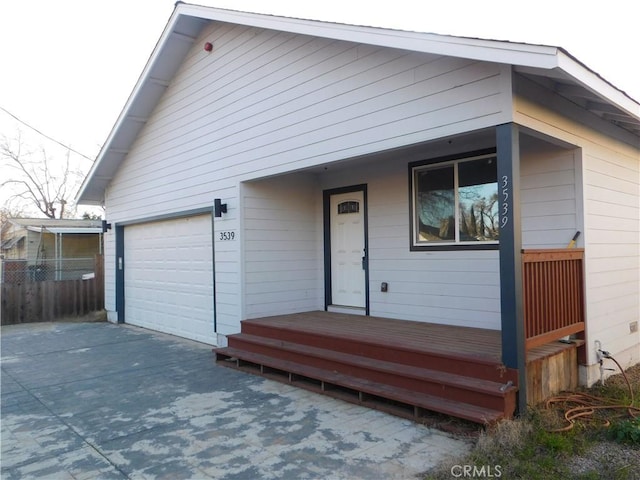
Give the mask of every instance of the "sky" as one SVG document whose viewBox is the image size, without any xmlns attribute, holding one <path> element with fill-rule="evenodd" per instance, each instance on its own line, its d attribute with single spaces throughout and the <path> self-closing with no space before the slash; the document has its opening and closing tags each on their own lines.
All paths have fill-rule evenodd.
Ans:
<svg viewBox="0 0 640 480">
<path fill-rule="evenodd" d="M 174 9 L 175 0 L 0 0 L 0 137 L 15 138 L 18 129 L 28 144 L 47 149 L 53 157 L 63 157 L 65 152 L 54 140 L 82 154 L 71 153 L 79 170 L 88 171 L 111 130 Z M 194 0 L 190 3 L 246 11 L 325 21 L 556 46 L 562 47 L 588 67 L 640 102 L 640 0 L 611 0 L 604 2 L 589 2 L 569 0 L 538 0 L 531 2 L 508 0 L 395 0 L 387 3 L 356 0 Z M 0 194 L 1 203 L 8 193 L 5 188 Z M 0 171 L 0 184 L 7 173 Z"/>
</svg>

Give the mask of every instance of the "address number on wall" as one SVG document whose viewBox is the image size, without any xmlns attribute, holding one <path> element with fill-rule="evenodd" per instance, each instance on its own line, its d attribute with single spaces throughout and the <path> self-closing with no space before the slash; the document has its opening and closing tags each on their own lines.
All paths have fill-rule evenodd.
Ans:
<svg viewBox="0 0 640 480">
<path fill-rule="evenodd" d="M 235 232 L 233 231 L 220 231 L 218 235 L 218 240 L 221 241 L 231 241 L 235 239 Z"/>
</svg>

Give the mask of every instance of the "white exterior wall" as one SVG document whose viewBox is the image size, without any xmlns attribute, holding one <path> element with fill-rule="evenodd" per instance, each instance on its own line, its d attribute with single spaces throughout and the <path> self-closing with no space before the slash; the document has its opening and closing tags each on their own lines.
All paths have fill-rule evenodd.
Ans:
<svg viewBox="0 0 640 480">
<path fill-rule="evenodd" d="M 415 160 L 436 157 L 452 153 L 442 150 L 441 146 L 425 147 L 424 153 L 405 158 L 401 152 L 394 158 L 362 168 L 355 168 L 348 175 L 342 172 L 324 176 L 323 188 L 334 188 L 352 184 L 366 183 L 368 188 L 368 217 L 370 284 L 370 314 L 386 317 L 492 329 L 501 329 L 500 304 L 499 251 L 468 250 L 464 251 L 410 251 L 408 163 Z M 524 248 L 564 248 L 578 229 L 582 231 L 581 208 L 581 169 L 576 152 L 540 142 L 529 142 L 521 157 L 521 204 Z M 389 291 L 385 293 L 379 291 L 381 282 L 388 282 Z M 468 149 L 483 148 L 487 145 L 478 145 Z"/>
<path fill-rule="evenodd" d="M 626 366 L 640 362 L 640 332 L 637 327 L 640 320 L 640 153 L 634 157 L 595 146 L 585 152 L 585 206 L 588 229 L 586 260 L 589 337 L 591 342 L 600 341 L 603 349 L 609 351 Z M 635 333 L 630 330 L 633 323 L 637 326 Z M 599 378 L 599 372 L 592 372 L 592 377 Z"/>
<path fill-rule="evenodd" d="M 243 318 L 255 318 L 272 315 L 318 310 L 324 309 L 322 254 L 322 223 L 318 224 L 318 210 L 323 195 L 318 195 L 318 186 L 314 176 L 295 174 L 265 181 L 242 184 L 243 224 L 244 311 Z"/>
<path fill-rule="evenodd" d="M 392 176 L 390 172 L 372 179 L 369 185 L 369 228 L 370 302 L 371 314 L 385 317 L 500 330 L 500 299 L 498 251 L 410 251 L 408 174 L 406 165 Z M 388 282 L 388 293 L 379 292 L 381 282 Z"/>
<path fill-rule="evenodd" d="M 242 315 L 242 233 L 239 186 L 242 181 L 313 166 L 494 125 L 510 120 L 511 73 L 508 66 L 435 56 L 232 25 L 213 24 L 201 34 L 135 142 L 107 190 L 106 206 L 110 223 L 133 222 L 160 215 L 211 206 L 215 197 L 228 203 L 228 213 L 215 221 L 215 260 L 218 327 L 221 333 L 237 332 Z M 106 262 L 106 308 L 115 309 L 114 265 Z M 259 314 L 250 298 L 260 298 L 254 283 L 247 283 L 246 315 Z M 217 241 L 220 231 L 235 231 L 235 241 Z M 113 255 L 113 234 L 105 236 L 107 255 Z M 212 53 L 203 52 L 202 45 L 207 40 L 215 45 Z M 486 254 L 488 263 L 497 263 L 496 254 Z M 488 325 L 495 321 L 495 312 L 491 312 Z"/>
<path fill-rule="evenodd" d="M 245 317 L 251 317 L 324 308 L 323 285 L 322 191 L 359 184 L 367 184 L 370 315 L 500 330 L 499 251 L 410 251 L 408 162 L 452 154 L 438 145 L 425 147 L 421 153 L 412 152 L 410 157 L 402 152 L 385 155 L 383 159 L 372 158 L 355 166 L 332 168 L 317 176 L 295 174 L 243 184 L 245 252 Z M 582 224 L 578 214 L 580 166 L 573 151 L 540 142 L 528 147 L 521 160 L 523 244 L 525 248 L 564 248 Z M 379 291 L 382 281 L 388 284 L 388 293 Z M 468 149 L 487 147 L 484 143 Z"/>
<path fill-rule="evenodd" d="M 587 345 L 588 367 L 582 369 L 581 383 L 591 384 L 600 379 L 595 344 L 596 339 L 625 367 L 640 362 L 640 332 L 631 332 L 630 325 L 639 320 L 640 314 L 640 147 L 637 138 L 589 116 L 575 106 L 556 97 L 552 98 L 533 85 L 523 85 L 515 103 L 515 121 L 577 146 L 581 148 L 581 187 L 583 191 L 584 229 L 579 245 L 585 248 Z M 586 120 L 590 126 L 578 123 L 577 118 Z"/>
<path fill-rule="evenodd" d="M 566 247 L 577 231 L 583 231 L 581 200 L 582 196 L 579 151 L 556 148 L 547 144 L 544 148 L 540 146 L 534 146 L 521 153 L 521 205 L 522 239 L 523 248 L 528 249 L 562 248 Z"/>
<path fill-rule="evenodd" d="M 408 164 L 410 160 L 438 155 L 427 150 L 421 156 L 408 158 L 399 152 L 393 159 L 373 160 L 359 167 L 331 169 L 326 173 L 311 175 L 294 174 L 242 184 L 245 273 L 244 317 L 249 318 L 324 308 L 323 190 L 366 184 L 367 190 L 370 315 L 392 318 L 494 329 L 500 329 L 500 297 L 498 251 L 450 251 L 410 252 Z M 388 282 L 389 289 L 387 293 L 380 292 L 380 282 Z"/>
<path fill-rule="evenodd" d="M 421 158 L 430 158 L 442 154 L 426 150 L 420 157 L 405 158 L 400 152 L 395 159 L 383 161 L 344 173 L 328 174 L 323 177 L 322 188 L 327 189 L 362 183 L 367 183 L 368 209 L 370 314 L 374 316 L 491 329 L 500 329 L 500 296 L 498 251 L 410 251 L 408 162 Z M 388 282 L 388 292 L 380 292 L 381 282 Z"/>
<path fill-rule="evenodd" d="M 492 64 L 385 49 L 242 27 L 218 26 L 207 31 L 196 44 L 139 136 L 110 186 L 109 193 L 111 215 L 134 217 L 192 208 L 202 204 L 202 197 L 225 186 L 235 186 L 237 182 L 400 146 L 498 123 L 505 120 L 501 92 L 508 69 Z M 206 39 L 215 44 L 214 52 L 209 54 L 200 47 Z"/>
</svg>

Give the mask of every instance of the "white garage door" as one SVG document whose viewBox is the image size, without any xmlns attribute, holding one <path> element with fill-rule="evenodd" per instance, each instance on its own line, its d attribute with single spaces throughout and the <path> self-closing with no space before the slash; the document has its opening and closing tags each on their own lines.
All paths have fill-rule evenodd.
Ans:
<svg viewBox="0 0 640 480">
<path fill-rule="evenodd" d="M 216 336 L 214 331 L 212 225 L 210 214 L 124 227 L 125 258 L 124 273 L 125 307 L 125 322 L 131 324 L 215 345 Z"/>
</svg>

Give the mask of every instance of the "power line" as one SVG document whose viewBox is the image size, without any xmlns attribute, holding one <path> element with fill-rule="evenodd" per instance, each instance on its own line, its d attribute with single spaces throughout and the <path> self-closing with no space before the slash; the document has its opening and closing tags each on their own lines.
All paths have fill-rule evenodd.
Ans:
<svg viewBox="0 0 640 480">
<path fill-rule="evenodd" d="M 15 115 L 4 108 L 4 107 L 0 106 L 0 109 L 16 120 L 49 140 L 54 142 L 68 150 L 77 154 L 83 157 L 92 162 L 95 160 L 88 156 L 53 138 L 45 134 L 39 130 L 28 123 L 19 118 Z"/>
</svg>

